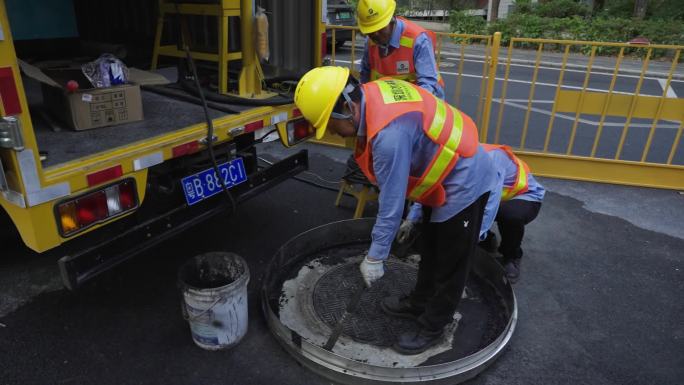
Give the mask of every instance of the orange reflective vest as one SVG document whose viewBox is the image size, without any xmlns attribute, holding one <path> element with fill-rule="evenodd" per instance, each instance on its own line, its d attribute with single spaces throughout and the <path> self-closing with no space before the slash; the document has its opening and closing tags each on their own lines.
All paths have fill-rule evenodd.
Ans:
<svg viewBox="0 0 684 385">
<path fill-rule="evenodd" d="M 400 39 L 400 46 L 387 56 L 381 57 L 379 46 L 370 39 L 368 41 L 368 50 L 369 66 L 371 71 L 370 80 L 377 80 L 384 77 L 390 77 L 415 83 L 417 79 L 414 63 L 413 47 L 416 39 L 421 33 L 427 33 L 433 45 L 433 50 L 436 50 L 436 36 L 434 32 L 425 29 L 412 22 L 400 17 L 396 17 L 404 23 L 404 29 Z M 444 89 L 444 82 L 437 67 L 435 69 L 438 79 L 438 84 Z"/>
<path fill-rule="evenodd" d="M 372 149 L 372 142 L 375 136 L 393 120 L 402 115 L 412 112 L 421 112 L 423 132 L 439 147 L 428 166 L 420 177 L 410 176 L 407 188 L 407 198 L 427 206 L 436 207 L 442 206 L 446 201 L 446 194 L 442 182 L 454 167 L 460 157 L 472 157 L 478 150 L 478 136 L 477 129 L 471 118 L 433 95 L 419 86 L 401 80 L 383 79 L 362 85 L 365 96 L 365 109 L 366 137 L 358 137 L 355 158 L 360 168 L 371 182 L 377 183 L 373 170 Z"/>
<path fill-rule="evenodd" d="M 499 149 L 504 151 L 507 155 L 517 166 L 517 170 L 514 185 L 510 186 L 503 185 L 501 200 L 509 200 L 528 191 L 528 176 L 530 172 L 529 166 L 515 155 L 509 146 L 505 145 L 482 144 L 483 148 L 488 152 Z"/>
</svg>

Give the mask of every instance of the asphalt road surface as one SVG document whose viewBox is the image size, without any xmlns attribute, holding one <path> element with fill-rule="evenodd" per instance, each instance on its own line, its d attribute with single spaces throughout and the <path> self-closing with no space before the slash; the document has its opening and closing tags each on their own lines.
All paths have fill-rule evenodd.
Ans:
<svg viewBox="0 0 684 385">
<path fill-rule="evenodd" d="M 3 241 L 0 269 L 0 384 L 327 384 L 331 383 L 302 367 L 282 349 L 268 331 L 261 313 L 258 294 L 265 265 L 284 241 L 312 227 L 353 216 L 353 200 L 345 196 L 342 207 L 334 208 L 335 192 L 290 179 L 266 193 L 247 202 L 231 217 L 221 216 L 196 227 L 105 274 L 76 293 L 61 289 L 56 264 L 61 248 L 40 256 L 28 250 L 17 241 Z M 527 229 L 521 281 L 514 287 L 519 304 L 519 323 L 508 348 L 491 367 L 468 384 L 679 384 L 684 376 L 684 303 L 681 298 L 684 269 L 684 226 L 680 218 L 684 208 L 684 197 L 676 192 L 562 181 L 540 178 L 549 191 L 539 217 Z M 213 250 L 233 251 L 245 257 L 251 271 L 249 287 L 249 330 L 243 341 L 230 351 L 208 352 L 195 346 L 181 314 L 176 282 L 177 268 L 189 257 Z M 334 189 L 350 152 L 309 144 L 312 172 L 300 177 Z M 260 147 L 263 157 L 274 159 L 287 153 L 275 142 Z M 370 205 L 365 214 L 373 216 L 377 207 Z"/>
</svg>

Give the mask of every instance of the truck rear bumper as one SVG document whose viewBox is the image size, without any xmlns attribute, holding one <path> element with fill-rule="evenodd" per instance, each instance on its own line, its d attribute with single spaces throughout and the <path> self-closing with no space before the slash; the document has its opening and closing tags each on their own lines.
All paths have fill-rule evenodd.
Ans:
<svg viewBox="0 0 684 385">
<path fill-rule="evenodd" d="M 105 242 L 100 242 L 96 246 L 83 249 L 59 259 L 58 264 L 64 285 L 73 291 L 85 282 L 193 226 L 230 209 L 232 205 L 220 194 L 209 200 L 211 204 L 189 206 L 185 204 L 136 225 L 118 234 Z M 308 154 L 305 149 L 293 155 L 250 175 L 247 181 L 231 189 L 237 203 L 242 202 L 309 168 L 308 167 Z"/>
</svg>

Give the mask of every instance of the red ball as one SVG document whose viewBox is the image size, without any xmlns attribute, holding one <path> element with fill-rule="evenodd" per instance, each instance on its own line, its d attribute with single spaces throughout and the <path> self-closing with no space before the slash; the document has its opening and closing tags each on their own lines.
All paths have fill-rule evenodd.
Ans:
<svg viewBox="0 0 684 385">
<path fill-rule="evenodd" d="M 67 90 L 70 92 L 74 92 L 79 89 L 79 85 L 77 81 L 73 80 L 69 80 L 66 85 Z"/>
</svg>

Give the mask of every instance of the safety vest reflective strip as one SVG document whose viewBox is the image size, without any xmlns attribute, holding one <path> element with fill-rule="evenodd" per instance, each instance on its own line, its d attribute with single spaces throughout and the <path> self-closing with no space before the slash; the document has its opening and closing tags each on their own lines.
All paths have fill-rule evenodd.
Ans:
<svg viewBox="0 0 684 385">
<path fill-rule="evenodd" d="M 462 115 L 456 110 L 449 106 L 453 115 L 453 124 L 451 128 L 447 142 L 438 149 L 438 153 L 435 157 L 427 172 L 421 180 L 410 193 L 409 199 L 417 200 L 439 181 L 442 175 L 449 170 L 448 166 L 457 155 L 456 152 L 459 146 L 462 135 L 463 119 Z M 439 137 L 445 128 L 445 122 L 447 114 L 445 103 L 441 99 L 437 99 L 437 107 L 427 135 L 435 139 Z"/>
<path fill-rule="evenodd" d="M 513 186 L 508 187 L 504 186 L 501 199 L 504 200 L 509 200 L 518 195 L 518 193 L 522 191 L 527 188 L 527 177 L 528 179 L 526 168 L 522 162 L 519 158 L 515 157 L 515 161 L 518 168 L 517 180 Z"/>
<path fill-rule="evenodd" d="M 413 48 L 414 41 L 412 38 L 404 36 L 401 36 L 400 39 L 400 46 L 403 46 L 407 48 Z"/>
<path fill-rule="evenodd" d="M 382 74 L 375 70 L 371 70 L 371 80 L 377 80 L 386 77 L 390 77 L 394 79 L 398 79 L 414 83 L 416 82 L 417 78 L 415 73 L 404 74 L 398 75 L 386 75 Z"/>
</svg>

